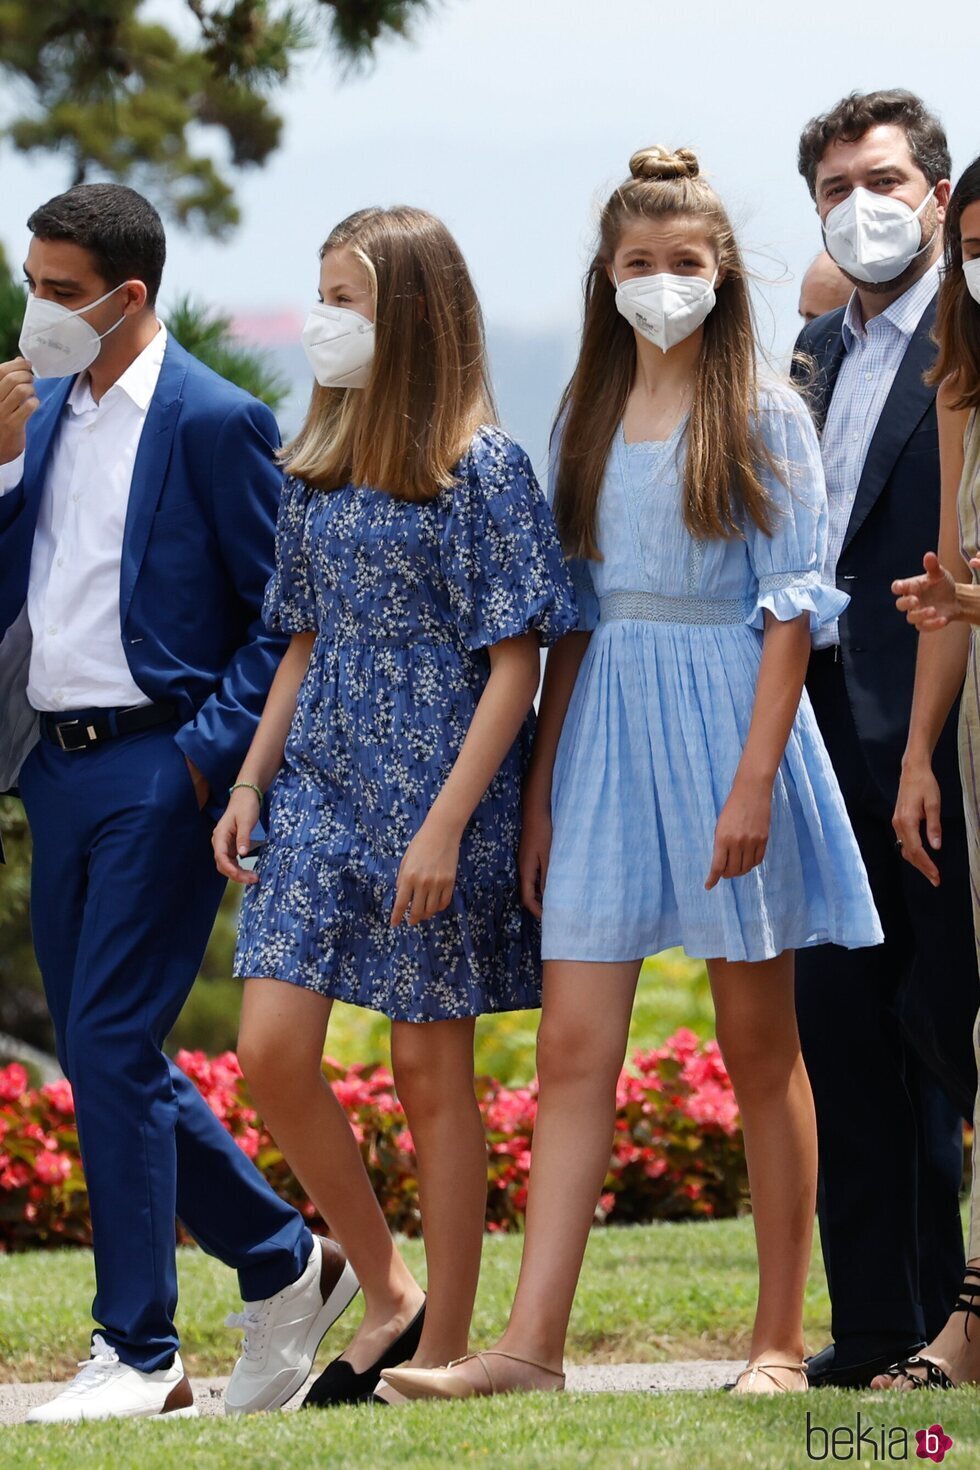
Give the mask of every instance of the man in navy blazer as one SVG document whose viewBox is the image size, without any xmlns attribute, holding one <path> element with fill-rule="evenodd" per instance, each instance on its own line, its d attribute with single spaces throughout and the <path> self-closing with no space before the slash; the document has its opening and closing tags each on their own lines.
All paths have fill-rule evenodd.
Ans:
<svg viewBox="0 0 980 1470">
<path fill-rule="evenodd" d="M 942 790 L 943 834 L 940 886 L 934 889 L 900 855 L 892 826 L 914 685 L 917 636 L 895 609 L 890 582 L 918 566 L 938 534 L 940 486 L 935 390 L 922 381 L 936 354 L 931 338 L 950 159 L 940 124 L 911 93 L 896 91 L 849 97 L 808 125 L 800 142 L 800 165 L 824 225 L 838 205 L 854 212 L 838 261 L 856 287 L 848 305 L 806 326 L 798 341 L 797 375 L 806 386 L 821 435 L 830 511 L 827 577 L 852 598 L 837 627 L 815 643 L 806 684 L 852 820 L 885 932 L 883 945 L 865 950 L 810 948 L 797 956 L 797 1005 L 804 1056 L 814 1091 L 820 1151 L 819 1210 L 822 1246 L 832 1304 L 832 1344 L 807 1361 L 811 1385 L 861 1386 L 932 1337 L 946 1321 L 963 1277 L 964 1255 L 958 1200 L 962 1176 L 962 1119 L 971 1115 L 977 1080 L 971 1038 L 979 997 L 954 711 L 936 749 L 934 768 Z M 861 211 L 873 214 L 882 199 L 898 201 L 884 213 L 900 222 L 904 240 L 909 217 L 918 209 L 917 239 L 873 281 L 855 258 L 862 250 Z M 887 254 L 880 230 L 867 253 Z M 831 220 L 828 247 L 839 240 Z"/>
<path fill-rule="evenodd" d="M 234 1412 L 278 1407 L 306 1380 L 319 1340 L 357 1289 L 341 1252 L 311 1235 L 298 1213 L 277 1198 L 162 1048 L 198 971 L 224 886 L 214 867 L 208 814 L 220 813 L 254 732 L 283 646 L 261 623 L 261 602 L 271 568 L 280 479 L 275 460 L 279 434 L 271 411 L 200 364 L 167 335 L 153 309 L 166 249 L 161 221 L 146 199 L 116 184 L 75 187 L 35 212 L 26 270 L 30 293 L 19 358 L 0 366 L 0 787 L 18 783 L 34 837 L 31 920 L 63 1071 L 72 1083 L 92 1217 L 97 1288 L 92 1358 L 65 1392 L 30 1415 L 42 1421 L 195 1412 L 173 1321 L 176 1304 L 175 1214 L 203 1246 L 239 1272 L 246 1342 L 225 1403 Z"/>
</svg>

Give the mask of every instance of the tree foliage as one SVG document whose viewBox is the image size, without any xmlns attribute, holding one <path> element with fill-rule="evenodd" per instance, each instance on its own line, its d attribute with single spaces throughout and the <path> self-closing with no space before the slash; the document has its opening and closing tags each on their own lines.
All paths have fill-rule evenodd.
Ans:
<svg viewBox="0 0 980 1470">
<path fill-rule="evenodd" d="M 221 237 L 240 219 L 227 169 L 215 160 L 215 145 L 225 150 L 231 169 L 265 165 L 281 141 L 282 121 L 271 99 L 289 78 L 299 55 L 324 40 L 345 67 L 367 60 L 385 34 L 406 35 L 412 18 L 429 8 L 430 0 L 170 0 L 167 25 L 160 18 L 160 4 L 141 0 L 0 0 L 0 68 L 25 104 L 1 132 L 20 152 L 53 152 L 66 157 L 70 183 L 101 176 L 124 182 L 146 193 L 179 222 Z"/>
</svg>

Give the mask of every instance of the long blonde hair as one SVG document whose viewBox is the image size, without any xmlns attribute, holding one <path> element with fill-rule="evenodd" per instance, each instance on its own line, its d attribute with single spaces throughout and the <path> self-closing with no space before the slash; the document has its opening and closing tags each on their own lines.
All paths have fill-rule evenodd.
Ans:
<svg viewBox="0 0 980 1470">
<path fill-rule="evenodd" d="M 281 452 L 288 472 L 322 489 L 336 489 L 352 481 L 410 500 L 426 500 L 453 484 L 453 471 L 481 424 L 497 422 L 487 363 L 482 313 L 465 261 L 454 239 L 442 222 L 423 210 L 402 206 L 359 210 L 338 224 L 321 247 L 320 258 L 334 248 L 349 247 L 367 269 L 375 299 L 375 351 L 369 380 L 363 389 L 315 388 L 300 432 Z"/>
<path fill-rule="evenodd" d="M 740 537 L 745 515 L 768 534 L 771 530 L 772 505 L 760 475 L 760 466 L 772 467 L 771 457 L 750 422 L 758 402 L 754 335 L 744 266 L 728 215 L 713 188 L 700 175 L 699 164 L 693 152 L 652 147 L 635 152 L 630 161 L 631 178 L 617 188 L 601 212 L 599 244 L 585 281 L 585 311 L 579 359 L 560 404 L 556 423 L 562 424 L 554 513 L 567 554 L 597 558 L 596 521 L 598 501 L 611 446 L 637 371 L 634 331 L 615 306 L 615 291 L 607 272 L 626 226 L 634 220 L 689 216 L 704 224 L 720 266 L 716 305 L 705 320 L 687 434 L 684 479 L 684 524 L 698 538 Z"/>
</svg>

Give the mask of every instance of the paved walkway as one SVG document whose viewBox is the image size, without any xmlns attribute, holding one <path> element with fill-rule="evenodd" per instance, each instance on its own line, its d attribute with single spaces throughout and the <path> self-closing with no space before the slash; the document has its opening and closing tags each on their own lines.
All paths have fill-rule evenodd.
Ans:
<svg viewBox="0 0 980 1470">
<path fill-rule="evenodd" d="M 582 1365 L 570 1367 L 566 1383 L 569 1390 L 595 1392 L 649 1391 L 662 1393 L 678 1390 L 716 1389 L 731 1381 L 744 1365 L 744 1361 L 695 1360 L 684 1362 L 645 1364 Z M 32 1406 L 54 1396 L 61 1385 L 50 1383 L 0 1384 L 0 1426 L 20 1423 Z M 195 1380 L 196 1401 L 202 1415 L 215 1416 L 222 1413 L 222 1395 L 227 1378 Z M 288 1409 L 299 1407 L 298 1398 Z"/>
</svg>

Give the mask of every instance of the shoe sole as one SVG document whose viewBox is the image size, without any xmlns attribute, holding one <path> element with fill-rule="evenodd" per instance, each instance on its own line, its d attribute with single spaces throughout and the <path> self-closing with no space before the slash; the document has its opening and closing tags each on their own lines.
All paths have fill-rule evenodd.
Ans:
<svg viewBox="0 0 980 1470">
<path fill-rule="evenodd" d="M 345 1266 L 340 1278 L 314 1319 L 305 1342 L 303 1354 L 295 1370 L 284 1382 L 277 1380 L 268 1396 L 254 1400 L 243 1406 L 230 1406 L 226 1399 L 224 1407 L 226 1415 L 239 1415 L 263 1412 L 272 1412 L 283 1407 L 302 1389 L 310 1375 L 317 1352 L 323 1339 L 330 1329 L 349 1306 L 360 1289 L 360 1284 L 349 1262 Z"/>
<path fill-rule="evenodd" d="M 195 1418 L 200 1416 L 196 1404 L 163 1413 L 135 1411 L 131 1413 L 122 1413 L 111 1415 L 94 1415 L 60 1418 L 35 1418 L 28 1416 L 24 1423 L 45 1425 L 106 1422 L 117 1420 L 142 1418 L 157 1422 L 163 1422 L 178 1418 Z"/>
</svg>

